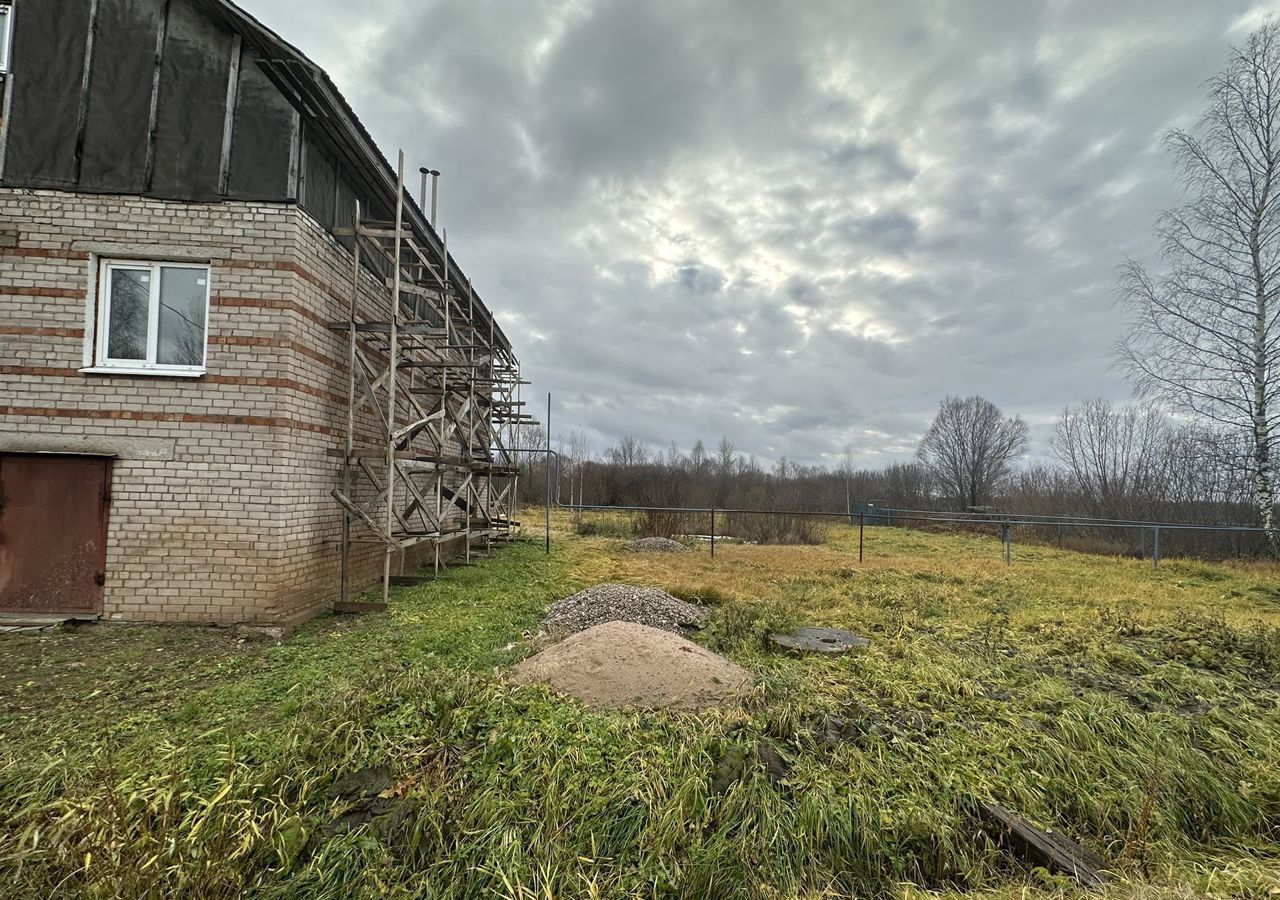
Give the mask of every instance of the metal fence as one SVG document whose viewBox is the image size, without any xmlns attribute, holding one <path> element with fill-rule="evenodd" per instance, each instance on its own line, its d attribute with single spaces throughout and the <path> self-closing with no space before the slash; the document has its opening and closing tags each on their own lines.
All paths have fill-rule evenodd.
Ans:
<svg viewBox="0 0 1280 900">
<path fill-rule="evenodd" d="M 1154 570 L 1159 570 L 1162 557 L 1162 539 L 1185 532 L 1248 534 L 1267 538 L 1268 531 L 1261 527 L 1227 523 L 1197 523 L 990 512 L 956 512 L 891 508 L 862 503 L 843 511 L 763 509 L 705 506 L 696 507 L 566 503 L 560 499 L 560 455 L 549 448 L 518 451 L 555 459 L 554 492 L 551 466 L 547 466 L 545 510 L 546 520 L 546 552 L 550 554 L 550 512 L 553 507 L 574 511 L 601 511 L 674 515 L 693 522 L 705 516 L 711 555 L 715 555 L 718 518 L 745 516 L 764 516 L 843 521 L 858 527 L 858 559 L 864 561 L 867 527 L 921 523 L 940 524 L 977 530 L 998 529 L 1006 564 L 1013 564 L 1013 538 L 1015 529 L 1055 530 L 1059 536 L 1066 530 L 1114 531 L 1136 533 L 1139 537 L 1142 559 L 1150 558 Z"/>
</svg>

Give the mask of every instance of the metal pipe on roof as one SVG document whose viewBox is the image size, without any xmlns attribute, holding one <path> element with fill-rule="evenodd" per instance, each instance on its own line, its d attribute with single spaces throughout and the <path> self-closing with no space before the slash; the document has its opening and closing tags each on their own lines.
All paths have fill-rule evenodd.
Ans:
<svg viewBox="0 0 1280 900">
<path fill-rule="evenodd" d="M 439 178 L 441 173 L 437 170 L 431 170 L 432 182 L 430 217 L 430 224 L 434 230 L 437 226 L 437 211 L 438 189 Z"/>
</svg>

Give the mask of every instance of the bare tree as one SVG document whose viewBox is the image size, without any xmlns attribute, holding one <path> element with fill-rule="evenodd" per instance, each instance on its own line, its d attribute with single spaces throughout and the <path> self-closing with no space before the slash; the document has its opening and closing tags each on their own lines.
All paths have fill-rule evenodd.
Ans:
<svg viewBox="0 0 1280 900">
<path fill-rule="evenodd" d="M 843 476 L 845 493 L 845 510 L 847 515 L 851 516 L 852 511 L 851 498 L 851 479 L 853 471 L 853 449 L 852 444 L 846 444 L 843 451 L 840 464 L 839 473 Z"/>
<path fill-rule="evenodd" d="M 624 469 L 634 468 L 646 464 L 649 460 L 649 451 L 648 447 L 631 435 L 625 435 L 618 443 L 607 451 L 610 462 Z"/>
<path fill-rule="evenodd" d="M 569 442 L 569 464 L 570 500 L 571 504 L 583 504 L 583 488 L 586 466 L 591 454 L 590 447 L 586 434 L 581 430 L 576 428 L 570 431 Z M 573 514 L 574 522 L 581 522 L 581 509 L 575 509 Z"/>
<path fill-rule="evenodd" d="M 511 443 L 512 447 L 524 451 L 544 450 L 546 441 L 546 432 L 541 424 L 527 424 L 517 426 L 514 430 L 513 438 Z"/>
<path fill-rule="evenodd" d="M 1154 275 L 1136 260 L 1126 263 L 1120 280 L 1120 296 L 1130 315 L 1129 330 L 1119 356 L 1142 395 L 1158 397 L 1224 431 L 1247 434 L 1254 502 L 1261 525 L 1269 530 L 1273 553 L 1280 549 L 1275 527 L 1273 451 L 1280 425 L 1275 409 L 1280 399 L 1280 222 L 1276 205 L 1280 169 L 1280 24 L 1272 20 L 1250 36 L 1245 45 L 1234 50 L 1225 70 L 1209 82 L 1208 107 L 1195 132 L 1172 130 L 1165 138 L 1191 200 L 1159 217 L 1155 231 L 1161 245 L 1162 271 Z"/>
<path fill-rule="evenodd" d="M 731 475 L 734 469 L 736 448 L 727 436 L 723 436 L 718 444 L 715 461 L 717 472 L 722 476 Z"/>
<path fill-rule="evenodd" d="M 1252 507 L 1253 488 L 1248 467 L 1239 463 L 1249 457 L 1249 435 L 1242 431 L 1225 434 L 1220 431 L 1192 425 L 1184 425 L 1170 430 L 1162 457 L 1160 497 L 1180 510 L 1175 515 L 1194 518 L 1197 514 L 1209 513 L 1215 521 L 1240 519 L 1239 507 Z"/>
<path fill-rule="evenodd" d="M 682 468 L 685 464 L 686 460 L 677 447 L 674 439 L 670 444 L 666 456 L 665 463 L 669 468 L 676 469 Z"/>
<path fill-rule="evenodd" d="M 929 485 L 929 474 L 921 465 L 914 463 L 893 463 L 877 474 L 876 483 L 873 489 L 881 496 L 866 498 L 878 500 L 889 505 L 914 509 L 927 505 Z"/>
<path fill-rule="evenodd" d="M 994 494 L 1011 475 L 1013 462 L 1026 451 L 1029 441 L 1029 429 L 1020 417 L 1006 418 L 995 404 L 977 395 L 966 398 L 949 396 L 943 400 L 931 426 L 922 439 L 917 456 L 943 489 L 965 506 L 974 507 L 987 505 Z"/>
<path fill-rule="evenodd" d="M 709 463 L 708 457 L 702 439 L 698 439 L 691 451 L 689 456 L 691 468 L 696 474 L 701 474 Z"/>
<path fill-rule="evenodd" d="M 1076 489 L 1090 506 L 1092 515 L 1134 513 L 1134 502 L 1157 494 L 1165 449 L 1170 439 L 1169 421 L 1159 408 L 1130 405 L 1118 407 L 1103 399 L 1097 398 L 1064 410 L 1050 443 L 1052 453 L 1063 466 Z"/>
<path fill-rule="evenodd" d="M 511 448 L 517 452 L 516 457 L 521 470 L 521 475 L 518 487 L 519 502 L 526 503 L 542 504 L 545 492 L 547 459 L 542 452 L 546 447 L 546 432 L 542 424 L 526 424 L 516 426 L 513 430 L 510 443 Z"/>
<path fill-rule="evenodd" d="M 742 467 L 738 466 L 735 455 L 736 448 L 733 442 L 726 436 L 722 436 L 717 448 L 713 464 L 715 472 L 714 497 L 714 504 L 722 506 L 727 505 L 730 497 L 729 493 L 731 482 L 736 472 L 742 472 Z"/>
</svg>

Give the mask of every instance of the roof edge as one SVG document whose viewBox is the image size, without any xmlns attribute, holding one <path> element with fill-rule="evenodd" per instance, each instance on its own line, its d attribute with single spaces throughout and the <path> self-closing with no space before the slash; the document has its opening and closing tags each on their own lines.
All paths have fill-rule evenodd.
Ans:
<svg viewBox="0 0 1280 900">
<path fill-rule="evenodd" d="M 230 0 L 197 0 L 220 17 L 233 29 L 251 42 L 264 59 L 302 66 L 320 91 L 320 98 L 331 105 L 338 121 L 346 129 L 361 157 L 349 161 L 362 169 L 368 183 L 384 192 L 384 198 L 394 205 L 399 175 L 327 72 L 284 38 Z M 476 307 L 492 327 L 494 339 L 514 359 L 511 343 L 463 270 L 446 250 L 444 243 L 406 187 L 403 193 L 403 205 L 411 228 L 422 236 L 422 242 L 466 282 Z M 315 115 L 303 107 L 298 113 L 305 117 Z M 287 99 L 297 107 L 294 98 L 285 92 Z"/>
</svg>

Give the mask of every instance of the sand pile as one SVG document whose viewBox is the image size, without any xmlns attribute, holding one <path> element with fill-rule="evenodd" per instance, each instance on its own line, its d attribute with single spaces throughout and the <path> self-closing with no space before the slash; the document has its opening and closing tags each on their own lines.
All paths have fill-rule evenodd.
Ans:
<svg viewBox="0 0 1280 900">
<path fill-rule="evenodd" d="M 686 546 L 677 541 L 661 537 L 647 537 L 628 542 L 623 546 L 623 550 L 638 552 L 687 552 Z"/>
<path fill-rule="evenodd" d="M 604 583 L 579 592 L 550 606 L 543 627 L 550 632 L 572 633 L 601 623 L 618 620 L 637 623 L 676 632 L 700 625 L 707 613 L 704 608 L 681 600 L 660 589 L 616 583 Z"/>
<path fill-rule="evenodd" d="M 628 706 L 697 710 L 737 698 L 751 687 L 753 677 L 745 670 L 726 659 L 667 631 L 629 622 L 613 621 L 590 627 L 519 663 L 514 670 L 517 683 L 539 682 L 580 699 L 589 706 L 601 709 Z"/>
</svg>

